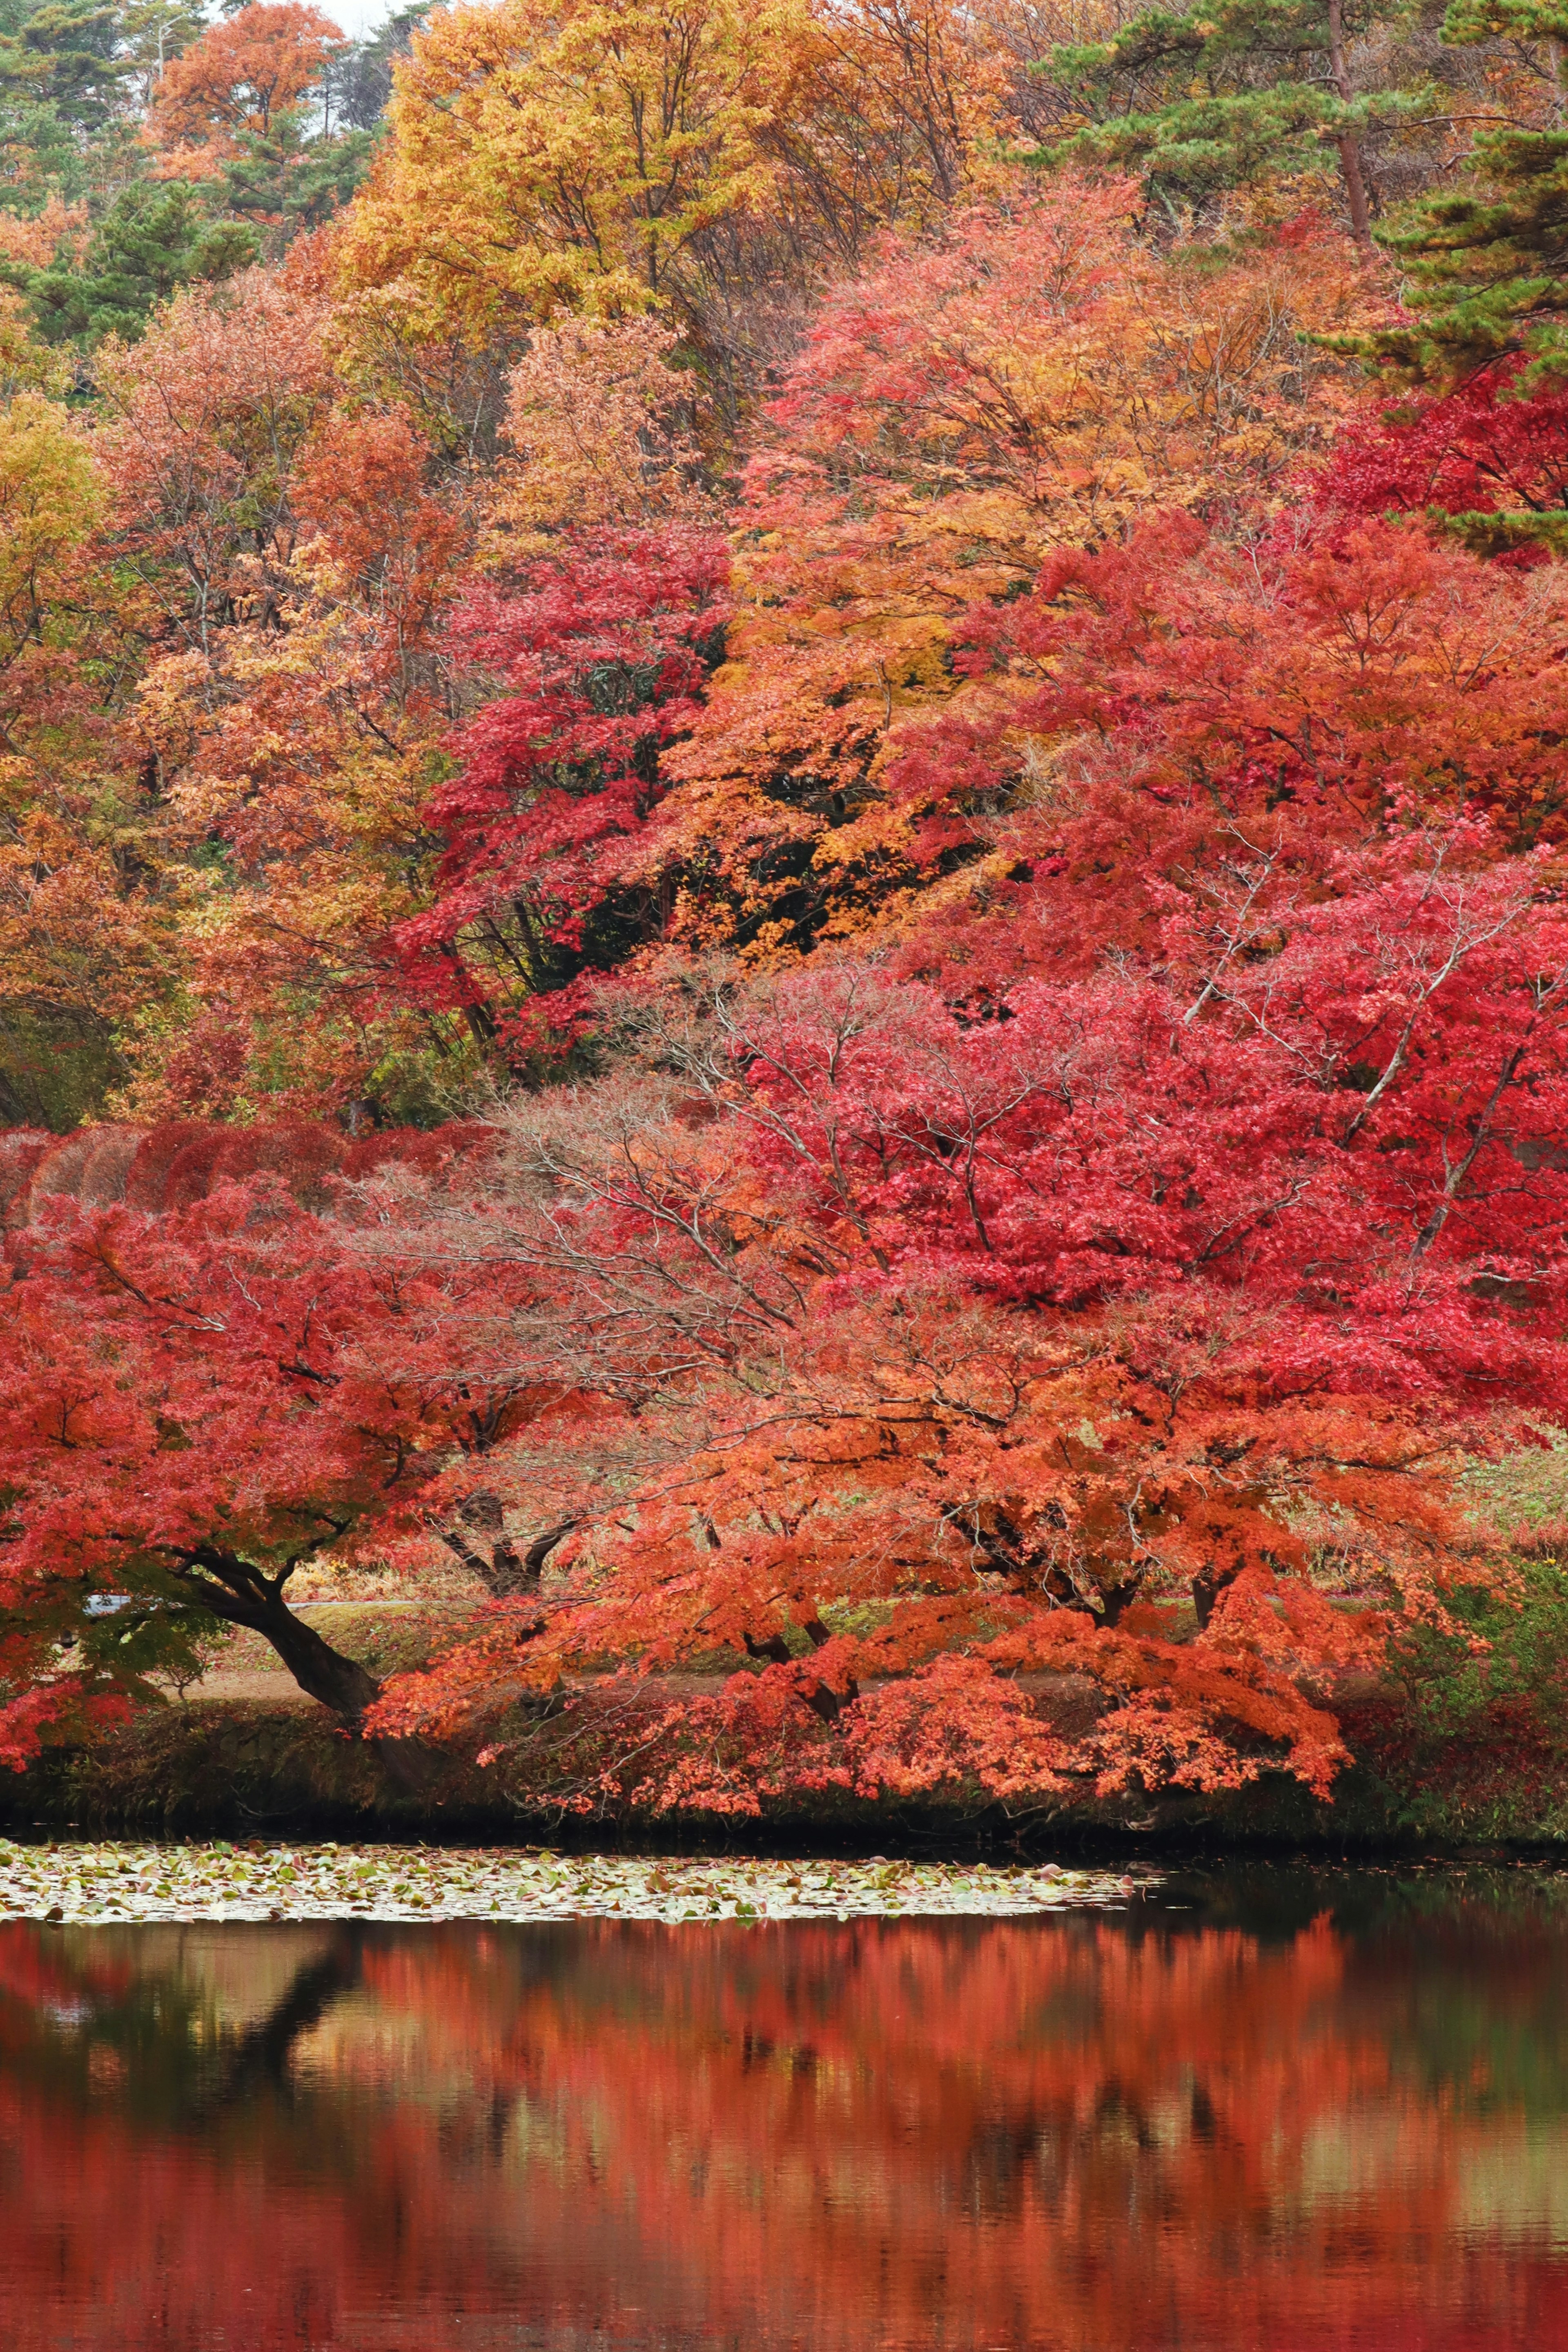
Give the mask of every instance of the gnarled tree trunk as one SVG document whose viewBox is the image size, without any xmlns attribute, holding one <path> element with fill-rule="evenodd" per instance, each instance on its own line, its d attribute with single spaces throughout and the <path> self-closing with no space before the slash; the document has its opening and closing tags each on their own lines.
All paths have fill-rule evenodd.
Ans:
<svg viewBox="0 0 1568 2352">
<path fill-rule="evenodd" d="M 176 1569 L 193 1601 L 226 1622 L 257 1633 L 268 1643 L 301 1690 L 330 1710 L 355 1738 L 363 1738 L 363 1717 L 381 1694 L 383 1684 L 364 1665 L 335 1648 L 289 1608 L 282 1594 L 289 1570 L 271 1578 L 237 1556 L 205 1546 Z M 439 1774 L 442 1759 L 421 1739 L 376 1737 L 368 1740 L 390 1781 L 401 1794 L 422 1795 Z"/>
</svg>

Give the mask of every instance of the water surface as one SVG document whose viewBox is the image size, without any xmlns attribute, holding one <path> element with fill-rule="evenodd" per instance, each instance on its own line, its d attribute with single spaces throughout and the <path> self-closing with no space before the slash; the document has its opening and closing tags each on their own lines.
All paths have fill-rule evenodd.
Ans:
<svg viewBox="0 0 1568 2352">
<path fill-rule="evenodd" d="M 1568 1881 L 1531 1874 L 1339 1874 L 1254 1868 L 1184 1879 L 1118 1912 L 1004 1920 L 693 1925 L 38 1927 L 0 1927 L 0 2342 L 16 2352 L 299 2347 L 364 2352 L 1479 2352 L 1568 2347 Z"/>
</svg>

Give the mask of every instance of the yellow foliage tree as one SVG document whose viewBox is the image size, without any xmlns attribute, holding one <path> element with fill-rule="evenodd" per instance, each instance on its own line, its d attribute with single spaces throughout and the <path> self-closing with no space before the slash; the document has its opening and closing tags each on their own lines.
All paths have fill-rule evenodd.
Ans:
<svg viewBox="0 0 1568 2352">
<path fill-rule="evenodd" d="M 1003 76 L 974 47 L 969 17 L 952 0 L 504 0 L 498 7 L 458 6 L 433 17 L 397 71 L 387 138 L 337 248 L 342 282 L 375 334 L 395 316 L 405 337 L 435 341 L 456 327 L 477 346 L 574 313 L 596 320 L 664 310 L 703 361 L 722 418 L 731 419 L 796 342 L 809 303 L 827 278 L 862 261 L 871 235 L 894 221 L 926 225 L 962 193 L 999 121 Z"/>
<path fill-rule="evenodd" d="M 546 9 L 538 0 L 506 0 L 500 7 L 461 6 L 440 12 L 415 41 L 411 60 L 399 69 L 388 115 L 390 137 L 343 235 L 342 259 L 352 283 L 413 282 L 435 320 L 458 317 L 475 333 L 567 310 L 610 316 L 690 295 L 694 245 L 716 222 L 764 205 L 775 177 L 763 133 L 792 100 L 807 20 L 802 0 L 574 0 Z"/>
<path fill-rule="evenodd" d="M 142 836 L 133 781 L 119 760 L 98 680 L 114 670 L 118 651 L 113 583 L 93 572 L 91 537 L 105 505 L 104 487 L 87 433 L 61 404 L 25 389 L 0 408 L 0 1122 L 68 1124 L 114 1073 L 114 1031 L 134 1006 L 159 994 L 171 958 L 163 903 Z"/>
<path fill-rule="evenodd" d="M 35 392 L 21 391 L 0 412 L 0 663 L 8 663 L 27 644 L 38 638 L 50 599 L 51 582 L 63 558 L 89 531 L 100 500 L 89 446 L 66 409 Z"/>
</svg>

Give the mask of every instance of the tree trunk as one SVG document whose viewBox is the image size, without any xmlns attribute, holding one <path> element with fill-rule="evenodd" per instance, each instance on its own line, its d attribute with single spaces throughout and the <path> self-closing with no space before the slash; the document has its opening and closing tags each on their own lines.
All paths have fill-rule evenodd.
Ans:
<svg viewBox="0 0 1568 2352">
<path fill-rule="evenodd" d="M 279 1595 L 268 1592 L 255 1630 L 262 1633 L 302 1690 L 355 1728 L 380 1694 L 380 1683 L 363 1665 L 333 1648 L 323 1637 L 291 1612 Z"/>
<path fill-rule="evenodd" d="M 1354 238 L 1363 245 L 1370 243 L 1370 207 L 1358 142 L 1352 134 L 1346 132 L 1337 142 Z M 1352 96 L 1343 48 L 1342 0 L 1328 0 L 1331 75 L 1342 104 L 1350 105 Z"/>
<path fill-rule="evenodd" d="M 580 1523 L 574 1516 L 542 1531 L 521 1554 L 506 1531 L 504 1509 L 499 1494 L 480 1489 L 468 1496 L 458 1507 L 457 1522 L 437 1529 L 440 1538 L 466 1568 L 480 1580 L 495 1600 L 513 1599 L 537 1590 L 550 1552 Z"/>
<path fill-rule="evenodd" d="M 1208 1574 L 1201 1574 L 1194 1578 L 1191 1586 L 1191 1594 L 1199 1632 L 1206 1631 L 1211 1622 L 1217 1603 L 1235 1579 L 1235 1570 Z"/>
<path fill-rule="evenodd" d="M 214 1552 L 194 1564 L 205 1572 L 191 1577 L 192 1597 L 223 1620 L 257 1633 L 271 1646 L 300 1688 L 335 1715 L 354 1738 L 363 1738 L 363 1717 L 381 1694 L 382 1683 L 361 1664 L 337 1650 L 289 1609 L 277 1582 L 261 1577 L 242 1561 Z M 392 1784 L 404 1795 L 424 1794 L 439 1774 L 442 1759 L 418 1738 L 377 1737 L 368 1741 Z"/>
<path fill-rule="evenodd" d="M 1104 1608 L 1100 1621 L 1105 1627 L 1115 1627 L 1131 1606 L 1139 1600 L 1143 1591 L 1144 1577 L 1140 1573 L 1131 1579 L 1114 1585 L 1100 1587 Z"/>
</svg>

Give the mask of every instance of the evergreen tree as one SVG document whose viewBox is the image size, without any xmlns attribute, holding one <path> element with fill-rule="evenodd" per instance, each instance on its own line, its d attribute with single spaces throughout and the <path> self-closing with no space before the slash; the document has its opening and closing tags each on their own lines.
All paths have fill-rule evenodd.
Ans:
<svg viewBox="0 0 1568 2352">
<path fill-rule="evenodd" d="M 119 54 L 116 8 L 99 0 L 52 0 L 29 7 L 9 0 L 0 10 L 0 107 L 13 120 L 47 106 L 61 122 L 90 134 L 108 122 L 120 97 L 126 66 Z"/>
<path fill-rule="evenodd" d="M 153 307 L 191 279 L 219 280 L 255 259 L 258 247 L 253 233 L 239 222 L 209 220 L 194 188 L 184 182 L 139 183 L 121 192 L 100 222 L 79 266 L 58 265 L 44 270 L 12 269 L 5 273 L 28 295 L 43 340 L 54 343 L 76 340 L 91 346 L 111 332 L 130 341 L 140 335 Z"/>
<path fill-rule="evenodd" d="M 242 152 L 224 164 L 221 181 L 210 189 L 212 199 L 238 218 L 263 225 L 282 239 L 319 225 L 347 204 L 367 171 L 373 142 L 370 133 L 355 129 L 328 136 L 306 136 L 304 110 L 289 109 L 277 115 L 267 136 L 241 131 L 235 139 Z"/>
<path fill-rule="evenodd" d="M 1173 209 L 1268 175 L 1287 177 L 1321 170 L 1327 153 L 1336 155 L 1353 234 L 1363 241 L 1369 236 L 1372 202 L 1360 149 L 1370 131 L 1390 125 L 1412 109 L 1413 96 L 1392 91 L 1358 95 L 1352 90 L 1346 58 L 1346 40 L 1380 13 L 1376 0 L 1222 0 L 1218 6 L 1184 14 L 1156 7 L 1132 19 L 1108 40 L 1057 48 L 1050 71 L 1071 86 L 1086 122 L 1051 142 L 1049 159 L 1111 164 L 1142 172 L 1152 196 Z"/>
<path fill-rule="evenodd" d="M 1529 362 L 1526 385 L 1568 372 L 1568 71 L 1562 45 L 1568 40 L 1568 4 L 1552 0 L 1453 0 L 1443 26 L 1443 39 L 1458 46 L 1508 37 L 1535 55 L 1551 92 L 1545 122 L 1534 128 L 1507 124 L 1479 132 L 1463 187 L 1427 194 L 1409 206 L 1402 222 L 1380 233 L 1379 241 L 1402 260 L 1407 275 L 1404 299 L 1416 323 L 1380 332 L 1359 346 L 1367 356 L 1407 381 L 1452 384 L 1496 364 L 1522 358 Z"/>
<path fill-rule="evenodd" d="M 112 129 L 123 97 L 123 67 L 118 57 L 114 10 L 93 0 L 0 1 L 0 151 L 11 185 L 8 203 L 27 213 L 40 209 L 51 192 L 73 200 L 85 190 L 83 151 Z"/>
<path fill-rule="evenodd" d="M 140 174 L 146 162 L 137 137 L 140 117 L 163 69 L 203 28 L 202 10 L 181 0 L 0 0 L 0 155 L 7 167 L 3 207 L 26 215 L 41 210 L 51 194 L 73 202 Z"/>
</svg>

